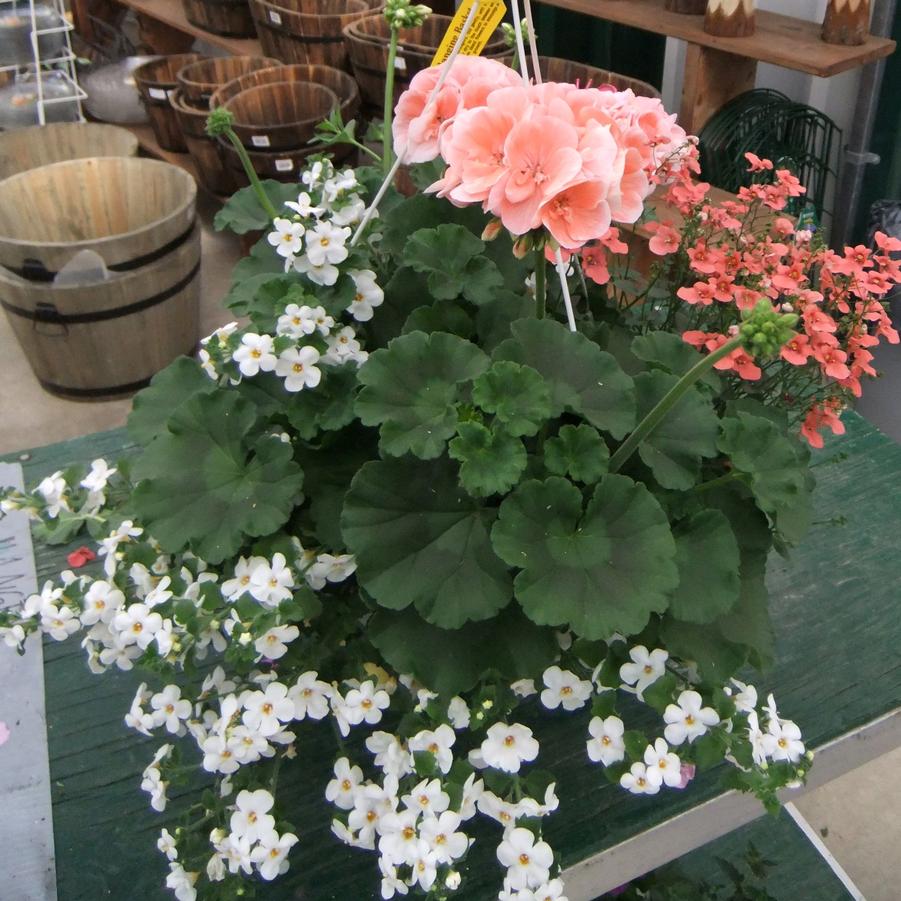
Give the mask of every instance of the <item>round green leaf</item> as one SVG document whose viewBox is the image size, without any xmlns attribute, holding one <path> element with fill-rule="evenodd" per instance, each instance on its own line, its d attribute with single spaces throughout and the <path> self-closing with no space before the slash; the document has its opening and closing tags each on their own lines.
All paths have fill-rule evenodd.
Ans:
<svg viewBox="0 0 901 901">
<path fill-rule="evenodd" d="M 425 619 L 444 628 L 457 628 L 468 621 L 488 619 L 508 604 L 513 594 L 510 573 L 492 550 L 488 530 L 495 512 L 482 507 L 457 486 L 456 467 L 446 459 L 432 465 L 413 460 L 372 461 L 364 465 L 353 480 L 345 500 L 341 524 L 348 549 L 357 556 L 357 580 L 381 606 L 399 610 L 413 604 Z"/>
<path fill-rule="evenodd" d="M 717 510 L 705 510 L 678 525 L 673 531 L 677 549 L 676 560 L 681 580 L 671 599 L 670 612 L 675 619 L 700 624 L 710 623 L 733 608 L 738 601 L 741 584 L 739 547 L 726 515 Z"/>
<path fill-rule="evenodd" d="M 434 459 L 443 453 L 446 441 L 455 433 L 457 421 L 455 405 L 458 399 L 459 385 L 480 375 L 489 365 L 488 357 L 475 345 L 457 336 L 443 333 L 413 332 L 390 341 L 388 347 L 373 353 L 359 371 L 358 378 L 364 388 L 356 398 L 355 411 L 365 425 L 380 425 L 381 449 L 390 456 L 401 456 L 408 452 L 423 459 Z"/>
<path fill-rule="evenodd" d="M 550 389 L 540 373 L 530 367 L 507 361 L 497 361 L 489 369 L 475 380 L 472 394 L 473 402 L 483 410 L 496 416 L 509 434 L 516 436 L 534 436 L 551 414 Z"/>
<path fill-rule="evenodd" d="M 563 477 L 524 483 L 503 502 L 491 538 L 497 554 L 507 563 L 522 570 L 515 579 L 516 596 L 527 615 L 539 625 L 570 625 L 578 636 L 590 639 L 607 638 L 616 631 L 634 635 L 646 626 L 651 614 L 666 609 L 669 594 L 679 582 L 675 560 L 675 544 L 664 511 L 646 488 L 623 476 L 608 475 L 597 487 L 583 514 L 582 492 Z"/>
<path fill-rule="evenodd" d="M 632 380 L 621 368 L 613 356 L 605 352 L 583 335 L 571 332 L 563 324 L 547 319 L 525 319 L 514 323 L 511 328 L 514 337 L 501 343 L 492 355 L 495 360 L 509 360 L 532 367 L 544 377 L 551 391 L 551 416 L 555 417 L 568 410 L 581 414 L 590 424 L 620 439 L 635 425 L 635 400 Z"/>
<path fill-rule="evenodd" d="M 639 446 L 639 457 L 652 470 L 654 477 L 662 487 L 674 490 L 686 490 L 694 486 L 699 478 L 701 459 L 717 456 L 717 440 L 720 422 L 710 400 L 700 394 L 695 388 L 687 393 Z M 676 377 L 659 370 L 638 374 L 634 379 L 639 419 L 647 415 L 678 381 Z"/>
<path fill-rule="evenodd" d="M 561 428 L 557 436 L 548 440 L 544 446 L 544 462 L 547 470 L 557 475 L 568 475 L 575 481 L 592 484 L 608 471 L 609 451 L 597 430 L 587 425 L 572 426 L 567 424 Z"/>
<path fill-rule="evenodd" d="M 460 483 L 472 496 L 483 497 L 509 491 L 518 481 L 526 467 L 527 455 L 522 440 L 496 428 L 489 429 L 477 422 L 463 422 L 458 425 L 458 436 L 451 441 L 448 448 L 450 457 L 460 462 Z"/>
</svg>

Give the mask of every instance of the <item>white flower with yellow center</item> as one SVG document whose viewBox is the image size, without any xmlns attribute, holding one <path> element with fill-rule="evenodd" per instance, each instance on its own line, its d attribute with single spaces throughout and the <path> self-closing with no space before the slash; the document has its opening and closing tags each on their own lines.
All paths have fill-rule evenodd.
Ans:
<svg viewBox="0 0 901 901">
<path fill-rule="evenodd" d="M 354 225 L 362 219 L 366 209 L 366 204 L 359 195 L 353 194 L 347 198 L 347 202 L 343 203 L 339 208 L 331 210 L 331 220 L 335 225 L 344 226 L 349 226 Z M 377 216 L 377 212 L 373 216 Z"/>
<path fill-rule="evenodd" d="M 264 788 L 253 791 L 243 790 L 239 792 L 236 798 L 235 809 L 230 817 L 229 826 L 232 835 L 245 838 L 250 842 L 254 843 L 274 829 L 275 819 L 269 812 L 274 804 L 274 796 Z"/>
<path fill-rule="evenodd" d="M 355 294 L 351 303 L 346 309 L 356 321 L 370 321 L 374 314 L 374 308 L 380 306 L 384 300 L 384 291 L 377 285 L 375 272 L 368 269 L 362 270 L 347 270 L 355 285 Z"/>
<path fill-rule="evenodd" d="M 284 313 L 280 316 L 277 322 L 276 333 L 280 335 L 285 335 L 295 338 L 301 338 L 311 334 L 317 329 L 316 317 L 313 308 L 307 305 L 299 305 L 292 303 L 287 306 Z"/>
<path fill-rule="evenodd" d="M 623 722 L 618 716 L 610 716 L 606 718 L 594 717 L 589 724 L 589 732 L 592 737 L 587 743 L 587 752 L 590 760 L 601 763 L 605 766 L 610 766 L 623 760 L 625 756 L 625 748 L 623 736 L 625 731 Z"/>
<path fill-rule="evenodd" d="M 539 743 L 533 736 L 531 729 L 521 724 L 496 723 L 487 730 L 486 737 L 480 747 L 481 758 L 487 766 L 511 773 L 518 773 L 522 763 L 534 761 L 539 754 Z"/>
<path fill-rule="evenodd" d="M 382 819 L 380 825 L 381 836 L 378 843 L 379 852 L 386 861 L 394 866 L 406 864 L 411 866 L 428 848 L 419 836 L 417 827 L 419 816 L 418 810 L 408 810 L 387 814 Z"/>
<path fill-rule="evenodd" d="M 251 377 L 257 375 L 260 371 L 267 372 L 273 371 L 276 367 L 277 359 L 273 351 L 273 340 L 271 336 L 252 333 L 247 333 L 242 336 L 240 345 L 232 355 L 232 360 L 238 363 L 239 370 L 244 377 Z"/>
<path fill-rule="evenodd" d="M 515 889 L 534 888 L 546 882 L 550 876 L 550 868 L 553 863 L 553 853 L 549 845 L 543 841 L 536 841 L 535 835 L 529 830 L 524 828 L 514 828 L 505 834 L 504 839 L 497 849 L 497 857 L 501 864 L 507 868 L 507 880 L 510 886 Z"/>
<path fill-rule="evenodd" d="M 620 669 L 620 677 L 625 685 L 634 687 L 640 699 L 644 690 L 659 679 L 665 672 L 665 664 L 669 657 L 669 653 L 662 649 L 656 649 L 649 652 L 645 646 L 640 645 L 631 649 L 629 653 L 632 662 L 623 664 Z"/>
<path fill-rule="evenodd" d="M 802 735 L 798 726 L 790 720 L 779 720 L 771 718 L 764 736 L 765 746 L 770 757 L 775 761 L 787 761 L 791 763 L 797 763 L 805 752 L 805 745 L 801 739 Z"/>
<path fill-rule="evenodd" d="M 46 504 L 46 515 L 50 518 L 57 518 L 61 511 L 70 509 L 67 500 L 64 495 L 68 487 L 60 470 L 43 479 L 36 488 L 36 492 L 41 495 Z"/>
<path fill-rule="evenodd" d="M 242 720 L 246 726 L 257 731 L 265 737 L 273 736 L 281 730 L 281 724 L 289 722 L 294 719 L 294 704 L 287 696 L 287 686 L 278 682 L 273 682 L 266 687 L 265 691 L 254 691 L 246 693 L 243 700 Z"/>
<path fill-rule="evenodd" d="M 350 810 L 354 808 L 358 791 L 363 779 L 363 774 L 360 767 L 352 765 L 347 757 L 342 757 L 335 761 L 334 770 L 334 777 L 327 785 L 325 791 L 326 800 L 343 810 Z"/>
<path fill-rule="evenodd" d="M 150 705 L 154 712 L 152 716 L 156 727 L 164 725 L 169 733 L 176 734 L 182 729 L 182 721 L 188 719 L 191 715 L 193 708 L 189 700 L 181 698 L 181 689 L 176 684 L 171 684 L 164 687 L 163 691 L 151 696 Z"/>
<path fill-rule="evenodd" d="M 167 829 L 163 828 L 160 833 L 160 837 L 157 842 L 157 847 L 160 852 L 166 855 L 167 859 L 171 861 L 176 860 L 178 856 L 178 850 L 174 839 Z"/>
<path fill-rule="evenodd" d="M 336 266 L 326 261 L 315 265 L 307 255 L 293 259 L 292 265 L 295 271 L 306 276 L 315 284 L 323 286 L 332 286 L 337 282 L 340 272 Z"/>
<path fill-rule="evenodd" d="M 649 771 L 656 768 L 659 772 L 664 785 L 676 788 L 682 785 L 681 760 L 676 754 L 672 753 L 664 739 L 658 738 L 653 745 L 648 745 L 644 753 L 644 761 Z"/>
<path fill-rule="evenodd" d="M 196 901 L 197 892 L 194 887 L 199 875 L 199 872 L 187 872 L 178 862 L 171 862 L 169 874 L 166 879 L 166 887 L 172 890 L 177 901 Z"/>
<path fill-rule="evenodd" d="M 303 247 L 303 236 L 306 230 L 301 223 L 285 218 L 276 218 L 273 223 L 274 231 L 270 232 L 267 237 L 268 243 L 275 248 L 278 255 L 286 258 L 299 254 Z"/>
<path fill-rule="evenodd" d="M 315 388 L 321 381 L 321 371 L 315 364 L 319 362 L 320 356 L 319 351 L 310 346 L 296 347 L 286 349 L 280 354 L 275 369 L 277 375 L 285 379 L 284 386 L 288 392 L 298 392 L 306 388 Z"/>
<path fill-rule="evenodd" d="M 295 640 L 300 635 L 300 630 L 295 625 L 282 625 L 271 628 L 254 641 L 254 648 L 261 657 L 271 660 L 281 659 L 287 652 L 289 643 Z"/>
<path fill-rule="evenodd" d="M 262 878 L 268 881 L 272 880 L 289 869 L 287 857 L 289 851 L 298 841 L 297 836 L 291 833 L 285 833 L 280 836 L 273 831 L 260 838 L 259 844 L 251 851 L 251 860 L 255 863 Z"/>
<path fill-rule="evenodd" d="M 410 752 L 423 752 L 428 751 L 434 755 L 439 770 L 445 774 L 449 773 L 453 763 L 453 754 L 451 749 L 455 742 L 456 736 L 453 729 L 445 723 L 432 730 L 423 730 L 408 740 L 408 745 Z"/>
<path fill-rule="evenodd" d="M 326 717 L 329 711 L 329 699 L 333 691 L 329 684 L 319 680 L 317 672 L 309 671 L 301 675 L 295 684 L 289 689 L 288 696 L 293 702 L 295 706 L 294 720 L 302 720 L 308 717 L 315 720 L 320 720 Z"/>
<path fill-rule="evenodd" d="M 280 552 L 273 555 L 271 563 L 265 561 L 255 566 L 251 574 L 249 589 L 251 595 L 258 601 L 266 606 L 275 607 L 283 601 L 291 597 L 294 584 L 293 574 L 287 563 L 285 556 Z"/>
<path fill-rule="evenodd" d="M 424 815 L 436 815 L 446 810 L 450 802 L 449 795 L 443 791 L 440 780 L 436 779 L 429 780 L 425 779 L 414 786 L 410 792 L 402 796 L 402 802 L 407 809 L 417 810 Z"/>
<path fill-rule="evenodd" d="M 466 834 L 458 830 L 461 823 L 460 815 L 454 811 L 446 810 L 436 817 L 424 819 L 420 829 L 421 838 L 426 842 L 439 863 L 450 864 L 454 860 L 463 856 L 469 847 L 469 840 Z"/>
<path fill-rule="evenodd" d="M 349 252 L 346 243 L 351 235 L 351 228 L 336 226 L 329 222 L 320 222 L 306 235 L 306 256 L 311 266 L 336 265 L 346 260 Z"/>
<path fill-rule="evenodd" d="M 109 468 L 104 459 L 97 459 L 92 462 L 90 471 L 80 483 L 81 486 L 85 488 L 90 492 L 102 492 L 107 486 L 109 479 L 119 471 L 115 468 Z"/>
<path fill-rule="evenodd" d="M 690 743 L 707 732 L 710 727 L 717 725 L 721 721 L 713 708 L 702 706 L 703 702 L 701 695 L 693 690 L 682 691 L 677 700 L 677 704 L 669 704 L 664 712 L 664 721 L 668 724 L 664 731 L 665 740 L 672 745 L 681 745 L 686 741 Z"/>
<path fill-rule="evenodd" d="M 646 794 L 651 795 L 659 793 L 663 779 L 660 770 L 656 768 L 648 768 L 645 763 L 637 762 L 631 766 L 631 770 L 620 777 L 620 785 L 633 794 Z"/>
<path fill-rule="evenodd" d="M 267 560 L 262 557 L 251 557 L 249 560 L 241 556 L 235 565 L 233 578 L 222 583 L 221 590 L 223 597 L 230 601 L 235 601 L 246 592 L 250 591 L 251 579 L 255 570 L 260 567 L 267 566 Z"/>
<path fill-rule="evenodd" d="M 323 207 L 313 206 L 309 193 L 301 191 L 296 202 L 292 201 L 287 201 L 283 204 L 290 209 L 297 215 L 305 219 L 320 216 L 323 211 Z"/>
<path fill-rule="evenodd" d="M 124 646 L 135 644 L 142 650 L 146 649 L 163 626 L 162 617 L 157 613 L 152 611 L 145 603 L 135 603 L 116 613 L 111 622 L 112 631 L 117 635 L 118 641 Z"/>
<path fill-rule="evenodd" d="M 349 727 L 364 722 L 371 725 L 378 723 L 382 717 L 382 711 L 390 705 L 390 697 L 386 691 L 377 689 L 375 682 L 367 680 L 355 688 L 350 689 L 343 698 L 336 692 L 332 697 L 333 710 L 342 734 L 346 736 L 349 732 Z"/>
<path fill-rule="evenodd" d="M 352 327 L 347 326 L 327 338 L 328 348 L 323 360 L 333 365 L 341 365 L 347 362 L 355 361 L 359 363 L 365 361 L 367 355 L 361 351 L 360 343 L 356 339 L 355 333 Z"/>
<path fill-rule="evenodd" d="M 579 679 L 577 675 L 569 671 L 564 671 L 558 666 L 552 666 L 545 670 L 542 678 L 546 687 L 541 693 L 541 703 L 548 709 L 556 709 L 561 706 L 567 711 L 571 711 L 581 708 L 590 699 L 592 692 L 592 686 L 591 682 Z"/>
</svg>

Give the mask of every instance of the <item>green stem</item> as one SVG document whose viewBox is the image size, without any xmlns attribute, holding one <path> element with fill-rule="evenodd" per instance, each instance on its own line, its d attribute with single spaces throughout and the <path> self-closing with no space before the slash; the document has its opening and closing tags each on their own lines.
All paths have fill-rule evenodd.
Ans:
<svg viewBox="0 0 901 901">
<path fill-rule="evenodd" d="M 392 120 L 394 104 L 395 61 L 397 52 L 399 33 L 397 28 L 392 25 L 391 30 L 388 54 L 383 115 L 383 170 L 386 176 L 391 169 L 393 162 L 393 151 Z"/>
<path fill-rule="evenodd" d="M 733 471 L 729 473 L 702 483 L 694 488 L 694 492 L 699 492 L 712 489 L 736 480 L 743 480 L 744 474 L 737 471 Z"/>
<path fill-rule="evenodd" d="M 253 167 L 246 150 L 234 131 L 230 127 L 225 134 L 235 149 L 259 202 L 266 213 L 273 220 L 279 216 L 264 190 L 258 176 Z"/>
<path fill-rule="evenodd" d="M 610 459 L 609 470 L 612 474 L 618 472 L 642 443 L 700 378 L 704 376 L 717 362 L 742 346 L 742 337 L 737 336 L 701 360 L 686 373 L 643 419 Z"/>
<path fill-rule="evenodd" d="M 382 159 L 375 151 L 363 144 L 355 141 L 351 143 L 361 151 L 369 155 L 375 162 L 380 164 L 382 163 Z"/>
<path fill-rule="evenodd" d="M 545 255 L 544 247 L 534 250 L 535 258 L 534 257 L 535 268 L 535 283 L 536 317 L 539 319 L 544 319 L 546 312 L 547 290 L 546 267 L 547 263 Z"/>
</svg>

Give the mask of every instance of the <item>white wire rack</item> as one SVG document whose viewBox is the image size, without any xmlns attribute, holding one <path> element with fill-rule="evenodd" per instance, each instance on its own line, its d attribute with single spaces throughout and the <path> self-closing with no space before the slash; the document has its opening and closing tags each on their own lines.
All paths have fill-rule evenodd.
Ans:
<svg viewBox="0 0 901 901">
<path fill-rule="evenodd" d="M 82 102 L 87 96 L 79 84 L 75 65 L 77 59 L 72 49 L 71 36 L 74 27 L 68 18 L 64 0 L 41 0 L 38 6 L 49 7 L 53 14 L 54 25 L 39 25 L 35 0 L 0 0 L 0 19 L 9 16 L 30 17 L 30 39 L 32 55 L 31 61 L 0 66 L 0 72 L 14 71 L 17 75 L 23 72 L 30 74 L 36 87 L 36 105 L 38 124 L 45 125 L 47 120 L 46 108 L 52 104 L 76 103 L 78 120 L 84 121 Z M 41 37 L 62 33 L 63 40 L 59 51 L 49 59 L 43 59 L 41 53 Z M 45 96 L 44 78 L 51 72 L 55 80 L 64 82 L 70 90 L 59 96 Z"/>
</svg>

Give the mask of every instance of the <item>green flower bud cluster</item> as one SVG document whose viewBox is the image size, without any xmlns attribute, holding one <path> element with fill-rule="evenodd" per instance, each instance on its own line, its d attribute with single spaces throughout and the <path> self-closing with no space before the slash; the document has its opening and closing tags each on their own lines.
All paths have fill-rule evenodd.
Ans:
<svg viewBox="0 0 901 901">
<path fill-rule="evenodd" d="M 232 113 L 223 107 L 218 107 L 211 112 L 206 122 L 206 132 L 211 136 L 217 136 L 225 134 L 231 128 L 234 121 L 234 117 Z"/>
<path fill-rule="evenodd" d="M 384 15 L 390 26 L 395 29 L 420 26 L 432 12 L 431 8 L 421 4 L 412 4 L 407 0 L 387 0 Z"/>
<path fill-rule="evenodd" d="M 513 24 L 504 22 L 501 26 L 506 46 L 513 48 L 516 43 L 516 34 Z M 528 38 L 528 24 L 527 19 L 523 18 L 520 23 L 520 32 L 525 40 Z"/>
<path fill-rule="evenodd" d="M 777 355 L 782 347 L 795 335 L 794 328 L 798 321 L 798 315 L 791 313 L 782 313 L 774 309 L 769 301 L 761 299 L 753 309 L 742 311 L 743 322 L 739 331 L 743 346 L 748 352 L 756 357 L 772 357 Z"/>
</svg>

